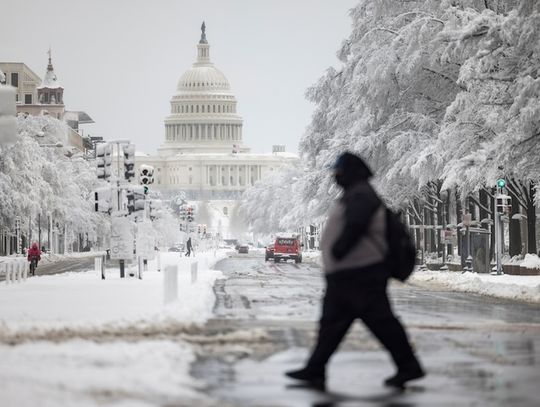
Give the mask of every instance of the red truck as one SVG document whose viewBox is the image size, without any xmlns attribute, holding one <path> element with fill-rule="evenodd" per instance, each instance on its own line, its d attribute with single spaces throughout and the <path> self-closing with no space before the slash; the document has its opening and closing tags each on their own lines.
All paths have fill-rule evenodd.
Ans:
<svg viewBox="0 0 540 407">
<path fill-rule="evenodd" d="M 288 236 L 277 236 L 275 240 L 274 247 L 274 262 L 277 263 L 281 261 L 281 260 L 285 261 L 289 259 L 293 260 L 297 263 L 301 263 L 302 259 L 302 254 L 301 247 L 303 246 L 300 242 L 299 237 L 295 235 Z"/>
</svg>

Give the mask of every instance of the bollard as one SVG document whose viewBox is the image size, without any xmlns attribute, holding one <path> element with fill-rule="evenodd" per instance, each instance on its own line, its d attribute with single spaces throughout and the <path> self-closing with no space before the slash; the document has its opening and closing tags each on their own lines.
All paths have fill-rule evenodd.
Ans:
<svg viewBox="0 0 540 407">
<path fill-rule="evenodd" d="M 104 254 L 101 258 L 101 277 L 104 281 L 105 277 L 105 263 L 106 257 Z"/>
<path fill-rule="evenodd" d="M 164 286 L 164 304 L 166 305 L 178 299 L 178 265 L 170 265 L 165 267 L 163 278 Z"/>
<path fill-rule="evenodd" d="M 0 263 L 0 274 L 2 273 L 6 274 L 5 275 L 6 284 L 9 284 L 8 277 L 7 264 L 5 263 Z"/>
<path fill-rule="evenodd" d="M 197 282 L 198 266 L 198 262 L 193 262 L 191 265 L 191 284 L 193 284 Z"/>
<path fill-rule="evenodd" d="M 18 283 L 20 283 L 22 279 L 22 271 L 21 262 L 17 260 L 14 261 L 13 265 L 15 268 L 15 273 L 17 280 Z"/>
<path fill-rule="evenodd" d="M 94 264 L 96 273 L 100 273 L 101 271 L 101 257 L 95 257 L 94 260 Z"/>
<path fill-rule="evenodd" d="M 28 267 L 26 259 L 21 261 L 21 265 L 23 280 L 25 281 L 27 280 L 28 272 Z"/>
<path fill-rule="evenodd" d="M 11 281 L 11 269 L 12 267 L 10 262 L 6 263 L 5 271 L 6 275 L 6 284 L 9 284 Z"/>
<path fill-rule="evenodd" d="M 144 267 L 144 262 L 142 257 L 138 257 L 138 278 L 142 280 L 142 276 Z"/>
</svg>

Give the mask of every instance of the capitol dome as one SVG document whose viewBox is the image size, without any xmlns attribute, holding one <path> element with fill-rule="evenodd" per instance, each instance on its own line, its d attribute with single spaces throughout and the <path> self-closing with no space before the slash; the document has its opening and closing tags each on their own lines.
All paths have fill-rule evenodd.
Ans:
<svg viewBox="0 0 540 407">
<path fill-rule="evenodd" d="M 191 91 L 216 91 L 214 90 L 230 91 L 230 86 L 228 81 L 224 74 L 211 64 L 203 66 L 195 66 L 184 73 L 178 82 L 177 90 L 180 92 Z"/>
<path fill-rule="evenodd" d="M 210 60 L 210 46 L 207 41 L 204 22 L 203 21 L 201 37 L 197 47 L 198 52 L 196 61 L 190 69 L 183 73 L 178 82 L 176 91 L 171 100 L 171 114 L 165 119 L 166 137 L 165 142 L 159 150 L 161 154 L 170 155 L 181 153 L 205 153 L 246 152 L 250 150 L 242 146 L 242 132 L 243 122 L 236 110 L 237 102 L 226 77 Z"/>
</svg>

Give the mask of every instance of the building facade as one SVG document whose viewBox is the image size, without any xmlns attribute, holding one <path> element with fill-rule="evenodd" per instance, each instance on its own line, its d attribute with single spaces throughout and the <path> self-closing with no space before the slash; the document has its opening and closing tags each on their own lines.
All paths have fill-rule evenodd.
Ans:
<svg viewBox="0 0 540 407">
<path fill-rule="evenodd" d="M 68 129 L 67 140 L 68 146 L 80 151 L 86 151 L 93 148 L 89 140 L 79 133 L 79 124 L 93 123 L 93 121 L 85 112 L 74 112 L 66 111 L 63 98 L 64 89 L 57 77 L 52 62 L 51 51 L 49 50 L 49 55 L 47 68 L 43 80 L 24 63 L 0 62 L 0 70 L 4 72 L 6 80 L 4 84 L 13 86 L 16 90 L 16 103 L 17 113 L 29 114 L 35 116 L 47 114 L 59 120 L 65 121 L 68 125 Z"/>
<path fill-rule="evenodd" d="M 243 144 L 243 121 L 237 110 L 237 100 L 225 75 L 210 60 L 210 46 L 206 38 L 205 26 L 203 22 L 201 37 L 197 47 L 197 58 L 191 69 L 187 70 L 179 79 L 176 91 L 170 100 L 171 112 L 165 119 L 165 139 L 156 156 L 137 154 L 136 165 L 146 164 L 154 167 L 155 187 L 164 193 L 184 192 L 189 199 L 206 200 L 229 199 L 237 199 L 247 187 L 252 185 L 266 174 L 272 172 L 285 163 L 292 163 L 298 160 L 296 155 L 285 152 L 283 146 L 276 146 L 271 154 L 253 154 L 248 147 Z"/>
</svg>

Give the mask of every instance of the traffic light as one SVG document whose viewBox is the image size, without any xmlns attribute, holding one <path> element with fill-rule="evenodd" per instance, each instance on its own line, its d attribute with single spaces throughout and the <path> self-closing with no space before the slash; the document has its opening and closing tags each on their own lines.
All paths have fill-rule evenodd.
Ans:
<svg viewBox="0 0 540 407">
<path fill-rule="evenodd" d="M 188 207 L 187 210 L 187 220 L 188 222 L 192 222 L 194 219 L 193 213 L 193 209 L 192 207 Z"/>
<path fill-rule="evenodd" d="M 111 169 L 112 157 L 112 146 L 106 143 L 96 144 L 96 153 L 97 175 L 98 179 L 103 179 L 108 181 L 110 178 L 112 173 Z"/>
<path fill-rule="evenodd" d="M 505 179 L 498 179 L 497 182 L 497 187 L 502 189 L 503 188 L 506 186 L 506 182 Z"/>
<path fill-rule="evenodd" d="M 180 231 L 184 231 L 184 226 L 181 222 L 179 225 L 179 229 Z"/>
<path fill-rule="evenodd" d="M 139 211 L 144 210 L 145 206 L 145 202 L 146 196 L 143 187 L 138 186 L 134 186 L 126 189 L 127 207 L 129 214 Z"/>
<path fill-rule="evenodd" d="M 94 212 L 104 212 L 108 213 L 111 209 L 111 203 L 112 193 L 111 188 L 103 187 L 104 188 L 99 188 L 94 191 Z"/>
<path fill-rule="evenodd" d="M 179 209 L 179 216 L 180 220 L 185 221 L 186 219 L 186 210 L 185 206 L 181 206 Z"/>
<path fill-rule="evenodd" d="M 124 178 L 129 182 L 135 178 L 135 172 L 134 168 L 135 164 L 135 145 L 131 144 L 123 145 L 124 163 Z"/>
<path fill-rule="evenodd" d="M 507 195 L 499 195 L 497 196 L 496 197 L 496 211 L 499 213 L 503 213 L 510 214 L 511 212 L 511 197 Z"/>
<path fill-rule="evenodd" d="M 159 217 L 161 211 L 162 205 L 162 201 L 157 199 L 154 199 L 149 201 L 149 216 L 152 220 Z"/>
<path fill-rule="evenodd" d="M 154 181 L 153 175 L 154 173 L 154 169 L 152 166 L 146 165 L 141 165 L 139 169 L 140 173 L 139 175 L 140 183 L 144 185 L 148 185 L 153 183 Z"/>
<path fill-rule="evenodd" d="M 133 213 L 135 210 L 135 198 L 133 189 L 128 189 L 130 188 L 126 189 L 127 209 L 129 214 Z"/>
<path fill-rule="evenodd" d="M 207 225 L 205 224 L 203 224 L 203 235 L 206 235 L 207 233 Z"/>
<path fill-rule="evenodd" d="M 203 225 L 198 224 L 197 229 L 198 234 L 201 234 L 201 226 Z"/>
</svg>

